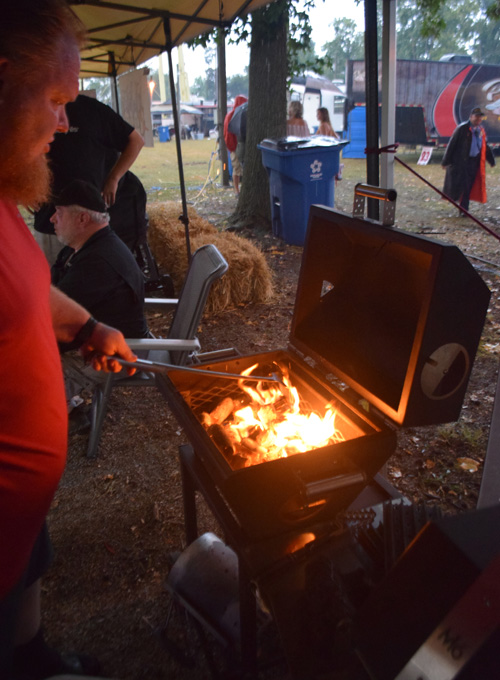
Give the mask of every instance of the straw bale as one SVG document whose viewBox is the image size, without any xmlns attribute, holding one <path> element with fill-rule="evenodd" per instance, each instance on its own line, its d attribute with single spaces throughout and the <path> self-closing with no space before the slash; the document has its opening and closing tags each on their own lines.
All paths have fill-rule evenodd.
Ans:
<svg viewBox="0 0 500 680">
<path fill-rule="evenodd" d="M 188 208 L 190 242 L 192 253 L 204 244 L 212 243 L 217 247 L 228 263 L 229 268 L 226 274 L 213 285 L 207 304 L 207 311 L 220 311 L 240 304 L 269 302 L 273 294 L 272 275 L 264 255 L 255 244 L 244 238 L 232 233 L 218 231 L 215 226 L 199 215 L 192 206 Z M 177 292 L 180 291 L 187 271 L 187 256 L 184 226 L 178 217 L 182 214 L 181 206 L 176 202 L 156 202 L 148 205 L 149 227 L 148 238 L 152 252 L 161 270 L 171 275 Z"/>
</svg>

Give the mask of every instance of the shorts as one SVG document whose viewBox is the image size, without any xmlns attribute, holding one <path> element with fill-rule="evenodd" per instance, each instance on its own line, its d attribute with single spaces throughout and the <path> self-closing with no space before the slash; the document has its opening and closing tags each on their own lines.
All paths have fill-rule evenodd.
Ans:
<svg viewBox="0 0 500 680">
<path fill-rule="evenodd" d="M 243 174 L 243 170 L 239 159 L 236 153 L 236 151 L 232 151 L 231 150 L 230 155 L 232 166 L 232 174 L 237 176 L 241 178 Z"/>
<path fill-rule="evenodd" d="M 0 678 L 7 677 L 11 661 L 13 645 L 13 637 L 17 615 L 24 591 L 44 575 L 52 563 L 53 559 L 53 549 L 45 522 L 33 547 L 28 565 L 19 582 L 0 603 Z"/>
</svg>

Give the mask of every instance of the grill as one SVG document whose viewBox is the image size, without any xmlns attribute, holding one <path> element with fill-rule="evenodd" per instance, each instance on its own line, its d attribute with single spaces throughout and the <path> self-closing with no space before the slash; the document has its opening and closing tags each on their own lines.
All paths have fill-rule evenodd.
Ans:
<svg viewBox="0 0 500 680">
<path fill-rule="evenodd" d="M 288 348 L 203 364 L 203 370 L 240 374 L 255 365 L 254 374 L 271 377 L 283 366 L 303 403 L 322 414 L 327 403 L 334 404 L 341 441 L 273 460 L 260 459 L 257 465 L 234 448 L 221 428 L 208 426 L 206 417 L 229 398 L 239 406 L 248 403 L 239 382 L 173 369 L 157 381 L 171 408 L 186 432 L 198 459 L 244 533 L 251 538 L 268 537 L 332 518 L 351 504 L 395 450 L 397 427 L 449 422 L 458 419 L 490 298 L 488 288 L 458 248 L 319 206 L 311 207 Z"/>
</svg>

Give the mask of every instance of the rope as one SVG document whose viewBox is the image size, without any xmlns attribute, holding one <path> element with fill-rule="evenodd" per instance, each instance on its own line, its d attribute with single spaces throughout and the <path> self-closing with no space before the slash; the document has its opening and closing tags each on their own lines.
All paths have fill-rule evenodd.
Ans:
<svg viewBox="0 0 500 680">
<path fill-rule="evenodd" d="M 456 207 L 458 210 L 467 215 L 468 218 L 472 220 L 493 237 L 500 241 L 500 235 L 488 227 L 466 210 L 423 177 L 412 168 L 395 155 L 395 160 L 397 161 L 418 178 L 435 191 L 444 199 Z M 370 154 L 395 153 L 400 143 L 396 143 L 378 148 L 365 148 L 365 154 Z"/>
<path fill-rule="evenodd" d="M 379 147 L 372 148 L 365 148 L 364 153 L 367 154 L 372 154 L 376 153 L 378 155 L 385 153 L 396 153 L 398 146 L 399 148 L 399 143 L 395 143 L 383 147 L 377 148 Z"/>
<path fill-rule="evenodd" d="M 207 187 L 208 184 L 213 184 L 214 182 L 211 177 L 211 173 L 212 163 L 218 161 L 219 143 L 217 138 L 215 148 L 211 155 L 209 163 L 209 167 L 207 177 L 203 185 L 198 193 L 190 202 L 193 205 L 195 205 L 197 200 L 201 197 Z M 220 173 L 218 171 L 215 180 L 216 180 Z"/>
<path fill-rule="evenodd" d="M 464 213 L 483 229 L 496 239 L 500 241 L 500 236 L 495 232 L 484 224 L 452 199 L 446 195 L 431 183 L 423 177 L 399 158 L 395 155 L 395 160 L 397 161 L 431 188 L 438 193 L 441 197 L 449 202 L 453 205 L 460 211 Z"/>
</svg>

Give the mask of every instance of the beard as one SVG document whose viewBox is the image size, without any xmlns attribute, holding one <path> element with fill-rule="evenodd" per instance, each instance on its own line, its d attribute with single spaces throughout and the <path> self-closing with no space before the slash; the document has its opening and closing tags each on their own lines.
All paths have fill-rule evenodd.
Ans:
<svg viewBox="0 0 500 680">
<path fill-rule="evenodd" d="M 2 153 L 2 158 L 0 162 L 0 197 L 26 207 L 36 207 L 50 198 L 50 190 L 52 179 L 47 157 L 43 155 L 29 161 L 26 156 L 24 143 L 16 144 L 8 143 L 7 153 Z"/>
<path fill-rule="evenodd" d="M 52 178 L 46 154 L 40 149 L 40 129 L 37 123 L 37 112 L 40 105 L 37 98 L 31 93 L 20 87 L 16 92 L 10 94 L 9 105 L 0 99 L 0 138 L 2 151 L 0 157 L 0 198 L 28 207 L 33 207 L 46 201 L 50 195 L 50 189 Z"/>
</svg>

